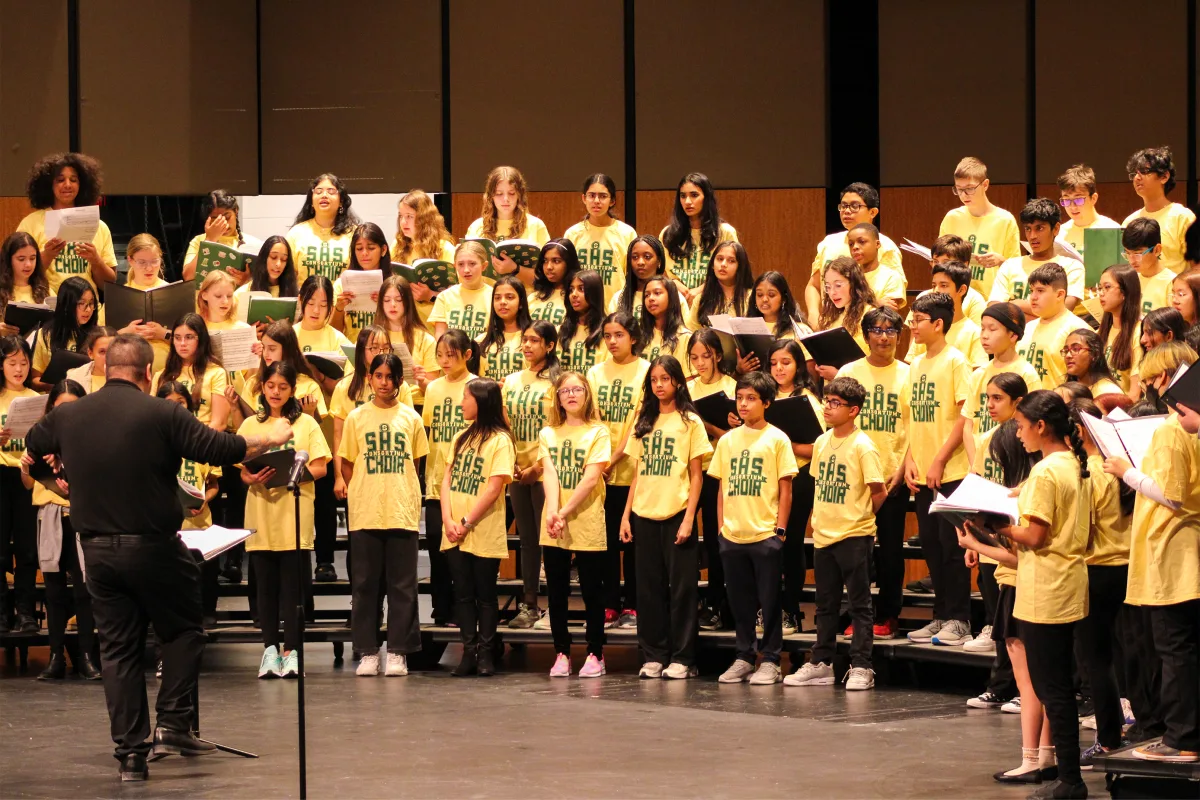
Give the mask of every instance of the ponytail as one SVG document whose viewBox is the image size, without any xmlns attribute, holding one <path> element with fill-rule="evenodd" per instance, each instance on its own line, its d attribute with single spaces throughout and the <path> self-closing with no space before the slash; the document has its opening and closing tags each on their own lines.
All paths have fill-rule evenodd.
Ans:
<svg viewBox="0 0 1200 800">
<path fill-rule="evenodd" d="M 1050 390 L 1038 390 L 1028 394 L 1018 405 L 1017 409 L 1030 423 L 1043 422 L 1050 433 L 1069 445 L 1080 465 L 1081 478 L 1088 478 L 1087 454 L 1083 446 L 1083 441 L 1078 428 L 1082 423 L 1076 410 L 1069 407 L 1060 395 Z"/>
</svg>

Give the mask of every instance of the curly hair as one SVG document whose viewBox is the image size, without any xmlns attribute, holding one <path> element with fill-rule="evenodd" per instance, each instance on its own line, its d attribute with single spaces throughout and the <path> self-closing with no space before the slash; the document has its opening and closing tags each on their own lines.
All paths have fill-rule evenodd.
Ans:
<svg viewBox="0 0 1200 800">
<path fill-rule="evenodd" d="M 81 153 L 53 153 L 37 161 L 31 169 L 27 183 L 26 193 L 32 207 L 37 210 L 52 208 L 55 200 L 53 189 L 54 179 L 67 167 L 73 168 L 79 177 L 79 189 L 74 202 L 76 207 L 98 204 L 102 192 L 103 178 L 101 165 L 96 159 Z"/>
<path fill-rule="evenodd" d="M 400 200 L 399 206 L 408 206 L 415 212 L 415 235 L 411 240 L 404 235 L 401 227 L 398 222 L 395 250 L 391 255 L 395 261 L 408 264 L 415 258 L 441 258 L 441 242 L 447 241 L 454 245 L 455 241 L 446 227 L 444 219 L 429 195 L 421 189 L 413 189 Z"/>
<path fill-rule="evenodd" d="M 860 331 L 861 319 L 868 306 L 874 307 L 879 304 L 859 265 L 848 257 L 839 257 L 826 265 L 825 272 L 834 271 L 846 279 L 850 283 L 851 299 L 844 312 L 841 324 L 853 335 Z M 843 310 L 836 307 L 828 294 L 823 292 L 818 324 L 819 329 L 826 330 Z"/>
<path fill-rule="evenodd" d="M 498 234 L 498 221 L 497 211 L 493 197 L 498 185 L 502 181 L 510 182 L 517 191 L 517 201 L 509 234 L 519 238 L 525 230 L 528 222 L 528 209 L 527 186 L 525 179 L 517 168 L 508 166 L 499 166 L 489 172 L 485 184 L 482 215 L 483 223 L 482 236 L 495 241 Z"/>
</svg>

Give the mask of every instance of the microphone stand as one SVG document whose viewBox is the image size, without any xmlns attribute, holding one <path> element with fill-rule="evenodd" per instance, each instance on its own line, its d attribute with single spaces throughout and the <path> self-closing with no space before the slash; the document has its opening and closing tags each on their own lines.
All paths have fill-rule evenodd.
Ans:
<svg viewBox="0 0 1200 800">
<path fill-rule="evenodd" d="M 299 668 L 297 701 L 298 709 L 299 782 L 299 796 L 301 800 L 306 800 L 307 795 L 306 776 L 306 730 L 305 697 L 304 643 L 305 627 L 305 595 L 306 585 L 301 556 L 301 491 L 300 482 L 298 479 L 291 488 L 294 498 L 295 543 L 297 556 L 296 561 L 297 565 L 298 599 L 295 611 L 298 625 L 297 655 Z"/>
</svg>

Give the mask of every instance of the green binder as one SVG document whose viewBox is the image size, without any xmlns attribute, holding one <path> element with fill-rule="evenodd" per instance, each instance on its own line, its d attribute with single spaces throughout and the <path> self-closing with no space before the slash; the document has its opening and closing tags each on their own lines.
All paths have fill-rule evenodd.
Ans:
<svg viewBox="0 0 1200 800">
<path fill-rule="evenodd" d="M 1104 270 L 1111 266 L 1128 263 L 1124 257 L 1122 242 L 1123 228 L 1101 228 L 1089 227 L 1084 230 L 1084 247 L 1085 285 L 1089 288 L 1096 287 Z"/>
<path fill-rule="evenodd" d="M 215 271 L 225 271 L 228 267 L 243 272 L 249 269 L 253 256 L 228 246 L 206 241 L 202 241 L 199 247 L 194 278 L 197 289 L 209 273 Z"/>
</svg>

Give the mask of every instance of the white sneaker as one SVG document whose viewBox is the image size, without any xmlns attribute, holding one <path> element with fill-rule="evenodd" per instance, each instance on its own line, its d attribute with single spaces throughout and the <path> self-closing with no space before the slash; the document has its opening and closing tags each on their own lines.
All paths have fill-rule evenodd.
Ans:
<svg viewBox="0 0 1200 800">
<path fill-rule="evenodd" d="M 719 683 L 740 683 L 745 681 L 755 670 L 754 665 L 748 661 L 741 659 L 736 659 L 733 663 L 718 679 Z"/>
<path fill-rule="evenodd" d="M 662 677 L 675 680 L 688 679 L 698 675 L 698 668 L 693 665 L 689 666 L 678 662 L 672 662 L 666 669 L 662 671 Z"/>
<path fill-rule="evenodd" d="M 1001 711 L 1006 713 L 1021 714 L 1021 702 L 1019 697 L 1016 697 L 1001 706 Z"/>
<path fill-rule="evenodd" d="M 1095 714 L 1080 718 L 1079 722 L 1081 727 L 1086 729 L 1095 730 L 1097 729 L 1097 724 Z"/>
<path fill-rule="evenodd" d="M 758 668 L 748 681 L 750 685 L 772 685 L 780 682 L 781 678 L 781 670 L 777 663 L 763 660 L 760 664 Z"/>
<path fill-rule="evenodd" d="M 548 612 L 542 612 L 537 620 L 533 625 L 533 629 L 538 630 L 550 630 L 551 628 Z"/>
<path fill-rule="evenodd" d="M 995 652 L 996 644 L 992 637 L 992 626 L 987 624 L 978 635 L 963 645 L 964 651 L 970 652 L 991 653 Z"/>
<path fill-rule="evenodd" d="M 408 670 L 406 656 L 402 654 L 387 653 L 386 662 L 385 676 L 390 677 L 402 677 L 408 675 Z"/>
<path fill-rule="evenodd" d="M 356 675 L 360 677 L 373 677 L 379 675 L 379 668 L 380 660 L 378 654 L 364 654 L 356 670 Z"/>
<path fill-rule="evenodd" d="M 264 650 L 258 673 L 258 678 L 263 679 L 272 679 L 281 677 L 282 665 L 282 661 L 275 646 L 270 646 Z"/>
<path fill-rule="evenodd" d="M 930 643 L 935 635 L 938 634 L 946 623 L 942 620 L 934 619 L 922 627 L 909 633 L 907 636 L 908 640 L 915 643 Z"/>
<path fill-rule="evenodd" d="M 659 662 L 646 662 L 641 668 L 639 672 L 639 678 L 648 679 L 656 679 L 662 677 L 664 666 Z"/>
<path fill-rule="evenodd" d="M 788 686 L 806 686 L 833 685 L 835 681 L 834 671 L 830 664 L 807 662 L 800 669 L 784 678 L 783 683 Z"/>
<path fill-rule="evenodd" d="M 846 690 L 866 690 L 873 689 L 875 683 L 873 670 L 866 668 L 858 668 L 852 667 L 848 672 L 844 680 Z"/>
</svg>

